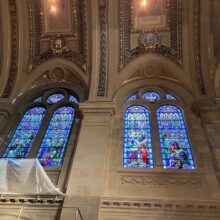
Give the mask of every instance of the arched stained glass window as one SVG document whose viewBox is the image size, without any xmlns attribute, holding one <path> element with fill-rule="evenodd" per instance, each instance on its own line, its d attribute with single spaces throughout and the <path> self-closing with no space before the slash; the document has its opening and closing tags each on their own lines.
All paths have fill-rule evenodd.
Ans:
<svg viewBox="0 0 220 220">
<path fill-rule="evenodd" d="M 165 95 L 166 99 L 173 100 L 177 100 L 177 98 L 172 95 L 168 93 L 166 93 L 166 97 Z"/>
<path fill-rule="evenodd" d="M 24 115 L 16 130 L 5 151 L 3 155 L 3 158 L 25 158 L 27 157 L 30 150 L 32 144 L 39 129 L 46 110 L 45 108 L 41 107 L 35 107 L 30 109 L 24 114 Z"/>
<path fill-rule="evenodd" d="M 77 104 L 79 103 L 77 99 L 72 95 L 69 96 L 69 101 L 70 101 Z"/>
<path fill-rule="evenodd" d="M 48 97 L 47 101 L 49 104 L 53 104 L 57 102 L 62 100 L 64 97 L 64 95 L 60 93 L 55 93 L 57 94 L 54 94 Z"/>
<path fill-rule="evenodd" d="M 151 102 L 155 102 L 161 99 L 160 94 L 157 92 L 151 91 L 147 91 L 149 92 L 145 92 L 142 96 L 142 98 L 146 100 L 147 101 Z"/>
<path fill-rule="evenodd" d="M 154 168 L 153 154 L 152 145 L 151 130 L 150 121 L 150 117 L 148 109 L 142 106 L 136 105 L 130 107 L 125 110 L 124 117 L 124 147 L 123 166 L 126 168 Z"/>
<path fill-rule="evenodd" d="M 163 166 L 164 168 L 181 169 L 195 169 L 195 166 L 193 158 L 190 144 L 186 129 L 186 127 L 183 116 L 182 111 L 178 108 L 174 106 L 170 105 L 162 105 L 157 111 L 157 118 L 158 122 L 159 134 L 161 149 Z"/>
<path fill-rule="evenodd" d="M 75 112 L 74 108 L 66 106 L 60 108 L 56 110 L 53 114 L 45 135 L 40 147 L 37 157 L 39 160 L 42 166 L 56 167 L 61 166 L 64 153 L 71 128 L 74 117 L 74 112 Z"/>
<path fill-rule="evenodd" d="M 127 101 L 131 101 L 137 99 L 137 92 L 133 94 L 129 97 L 128 97 L 126 101 L 129 102 Z"/>
</svg>

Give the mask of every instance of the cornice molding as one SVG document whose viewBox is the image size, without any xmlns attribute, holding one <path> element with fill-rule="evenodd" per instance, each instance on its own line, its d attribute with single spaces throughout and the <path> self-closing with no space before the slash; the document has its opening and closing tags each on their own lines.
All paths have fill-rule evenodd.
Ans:
<svg viewBox="0 0 220 220">
<path fill-rule="evenodd" d="M 108 113 L 112 115 L 115 113 L 115 109 L 116 107 L 114 103 L 110 102 L 87 102 L 83 103 L 79 103 L 79 108 L 82 112 L 83 113 Z"/>
</svg>

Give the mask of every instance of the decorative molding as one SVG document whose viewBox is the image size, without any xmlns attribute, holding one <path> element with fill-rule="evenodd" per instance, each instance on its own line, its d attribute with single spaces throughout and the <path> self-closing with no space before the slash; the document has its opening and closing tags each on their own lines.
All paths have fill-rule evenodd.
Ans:
<svg viewBox="0 0 220 220">
<path fill-rule="evenodd" d="M 0 197 L 0 204 L 5 204 L 24 205 L 41 205 L 43 204 L 49 206 L 61 206 L 63 203 L 64 197 L 62 196 L 44 195 L 19 195 L 13 194 L 15 195 L 5 194 L 1 194 Z"/>
<path fill-rule="evenodd" d="M 3 98 L 7 98 L 9 97 L 11 93 L 16 80 L 18 64 L 19 43 L 19 30 L 18 23 L 17 12 L 16 1 L 14 0 L 9 0 L 9 9 L 10 15 L 11 33 L 11 59 L 10 64 L 9 77 L 5 88 L 3 92 L 1 97 Z"/>
<path fill-rule="evenodd" d="M 220 113 L 220 103 L 217 102 L 219 101 L 211 100 L 199 100 L 201 101 L 197 101 L 193 103 L 192 108 L 193 112 L 197 114 L 201 114 L 216 113 Z"/>
<path fill-rule="evenodd" d="M 196 62 L 196 71 L 198 84 L 200 92 L 202 95 L 206 95 L 206 91 L 204 83 L 203 74 L 202 76 L 201 58 L 200 41 L 200 15 L 201 17 L 200 10 L 200 0 L 196 0 L 194 1 L 195 3 L 195 42 Z"/>
<path fill-rule="evenodd" d="M 111 103 L 103 102 L 95 102 L 89 103 L 91 102 L 87 102 L 83 103 L 79 103 L 79 107 L 83 114 L 84 113 L 108 113 L 112 115 L 115 113 L 115 104 Z"/>
<path fill-rule="evenodd" d="M 134 176 L 128 175 L 122 175 L 121 178 L 121 183 L 124 184 L 135 185 L 135 184 L 139 185 L 156 186 L 180 186 L 184 188 L 186 187 L 186 188 L 190 187 L 191 188 L 196 187 L 194 188 L 203 187 L 203 184 L 204 186 L 203 179 L 200 177 L 191 177 L 193 176 L 187 177 L 158 177 L 144 176 L 140 176 L 132 175 Z"/>
<path fill-rule="evenodd" d="M 100 44 L 100 49 L 99 70 L 99 78 L 98 87 L 97 96 L 105 96 L 106 92 L 107 74 L 107 48 L 108 28 L 108 4 L 106 0 L 99 0 L 99 30 L 100 36 L 99 34 L 100 40 L 99 38 Z"/>
<path fill-rule="evenodd" d="M 44 62 L 51 59 L 56 57 L 60 57 L 71 61 L 77 64 L 83 71 L 87 71 L 87 27 L 87 10 L 86 0 L 72 0 L 72 9 L 71 9 L 73 17 L 72 21 L 73 25 L 71 33 L 68 34 L 64 33 L 54 33 L 48 34 L 44 32 L 43 27 L 44 22 L 43 11 L 41 0 L 29 0 L 29 6 L 30 40 L 30 52 L 29 65 L 28 70 L 31 71 L 39 65 Z M 75 43 L 70 47 L 70 41 Z"/>
<path fill-rule="evenodd" d="M 132 19 L 133 14 L 132 9 L 133 1 L 121 0 L 119 4 L 120 13 L 119 17 L 120 21 L 120 63 L 119 70 L 123 69 L 127 64 L 136 58 L 146 53 L 155 53 L 169 58 L 182 67 L 182 0 L 165 0 L 166 6 L 167 27 L 164 29 L 159 28 L 142 31 L 140 29 L 138 32 L 133 30 Z M 163 33 L 170 34 L 170 46 L 166 46 L 161 43 L 159 35 Z M 131 49 L 131 38 L 133 33 L 139 34 L 139 42 L 137 46 Z M 145 43 L 143 45 L 143 36 L 151 36 L 151 42 L 154 38 L 153 45 L 153 46 L 144 40 Z M 157 39 L 154 37 L 157 36 Z"/>
<path fill-rule="evenodd" d="M 39 3 L 41 2 L 34 0 L 28 0 L 29 21 L 30 25 L 29 26 L 30 37 L 29 56 L 29 66 L 28 68 L 30 72 L 32 70 L 34 65 L 39 61 L 40 47 L 41 28 L 41 23 L 39 19 L 40 17 L 40 8 Z"/>
<path fill-rule="evenodd" d="M 202 212 L 200 211 L 207 212 L 218 212 L 220 215 L 220 203 L 208 201 L 204 202 L 205 201 L 198 202 L 200 201 L 191 201 L 193 202 L 187 201 L 180 201 L 182 202 L 169 200 L 170 201 L 154 200 L 143 200 L 123 199 L 125 200 L 114 198 L 103 198 L 100 203 L 100 208 L 113 208 L 115 211 L 115 208 L 127 208 L 131 209 L 131 208 L 144 210 L 151 210 L 151 211 L 155 210 L 159 211 L 160 210 L 167 210 L 183 211 L 185 212 L 186 210 L 191 211 L 195 211 Z"/>
</svg>

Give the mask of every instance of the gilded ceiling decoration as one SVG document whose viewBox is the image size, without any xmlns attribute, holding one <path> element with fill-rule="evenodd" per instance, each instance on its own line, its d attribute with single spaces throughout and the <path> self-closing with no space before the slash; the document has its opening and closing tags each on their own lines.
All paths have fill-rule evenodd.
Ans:
<svg viewBox="0 0 220 220">
<path fill-rule="evenodd" d="M 54 0 L 29 0 L 29 9 L 30 31 L 30 53 L 29 72 L 38 65 L 43 62 L 55 57 L 61 57 L 69 60 L 75 63 L 85 71 L 86 69 L 86 27 L 86 1 L 82 0 L 64 0 L 60 1 Z"/>
<path fill-rule="evenodd" d="M 182 65 L 182 0 L 133 0 L 129 1 L 125 0 L 120 0 L 120 70 L 127 64 L 134 59 L 143 54 L 148 53 L 155 53 L 167 57 L 179 65 Z"/>
</svg>

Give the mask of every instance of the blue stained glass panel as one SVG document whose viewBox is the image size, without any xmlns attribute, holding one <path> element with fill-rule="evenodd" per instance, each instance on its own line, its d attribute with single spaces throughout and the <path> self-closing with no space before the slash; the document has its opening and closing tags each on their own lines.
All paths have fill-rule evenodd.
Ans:
<svg viewBox="0 0 220 220">
<path fill-rule="evenodd" d="M 164 168 L 179 169 L 195 169 L 195 165 L 188 136 L 182 112 L 179 108 L 171 105 L 162 105 L 157 111 L 157 116 L 159 132 L 161 150 L 163 166 Z"/>
<path fill-rule="evenodd" d="M 24 115 L 15 132 L 6 149 L 3 155 L 3 158 L 25 158 L 27 157 L 30 150 L 32 144 L 39 129 L 46 110 L 42 107 L 36 107 L 29 109 Z"/>
<path fill-rule="evenodd" d="M 37 157 L 39 160 L 42 166 L 57 167 L 61 166 L 64 153 L 71 128 L 73 122 L 75 109 L 71 107 L 66 106 L 60 108 L 56 110 L 53 114 L 45 135 L 40 147 Z"/>
<path fill-rule="evenodd" d="M 147 91 L 149 92 L 145 92 L 142 96 L 142 98 L 146 100 L 147 101 L 151 102 L 155 102 L 161 99 L 160 94 L 157 92 L 151 91 Z"/>
<path fill-rule="evenodd" d="M 127 98 L 126 102 L 131 101 L 137 99 L 137 93 L 132 94 L 130 97 Z"/>
<path fill-rule="evenodd" d="M 175 97 L 172 95 L 168 93 L 166 95 L 166 99 L 173 100 L 177 100 L 176 97 Z"/>
<path fill-rule="evenodd" d="M 59 93 L 55 94 L 54 94 L 48 97 L 47 101 L 49 104 L 53 104 L 57 102 L 62 100 L 64 97 L 64 95 Z"/>
<path fill-rule="evenodd" d="M 33 101 L 36 102 L 41 102 L 42 100 L 41 96 L 40 98 L 39 96 L 38 98 Z"/>
<path fill-rule="evenodd" d="M 153 168 L 154 166 L 153 154 L 152 145 L 151 128 L 150 123 L 150 118 L 148 110 L 142 106 L 135 105 L 130 107 L 125 110 L 124 119 L 124 141 L 123 164 L 124 168 Z"/>
<path fill-rule="evenodd" d="M 78 101 L 74 96 L 70 95 L 69 97 L 69 101 L 73 102 L 77 104 L 80 103 Z"/>
</svg>

